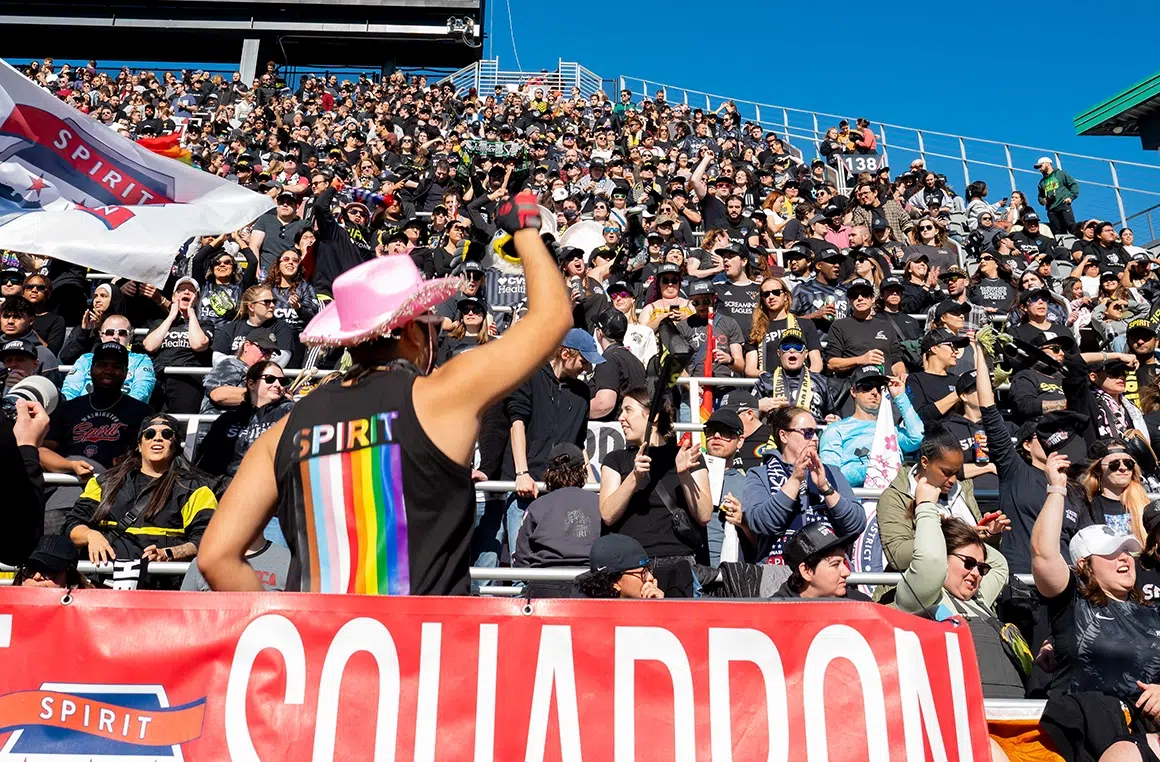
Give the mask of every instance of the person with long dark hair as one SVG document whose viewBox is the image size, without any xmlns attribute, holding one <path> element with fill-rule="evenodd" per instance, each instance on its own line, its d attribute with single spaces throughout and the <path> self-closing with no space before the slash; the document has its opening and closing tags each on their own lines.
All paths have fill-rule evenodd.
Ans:
<svg viewBox="0 0 1160 762">
<path fill-rule="evenodd" d="M 198 301 L 198 316 L 200 324 L 211 332 L 221 324 L 230 320 L 236 311 L 243 292 L 255 284 L 257 278 L 258 264 L 257 255 L 247 246 L 238 248 L 245 259 L 246 267 L 240 268 L 234 256 L 224 245 L 228 236 L 224 234 L 215 238 L 203 237 L 203 245 L 193 257 L 191 268 L 195 278 L 203 279 Z"/>
<path fill-rule="evenodd" d="M 283 321 L 289 326 L 294 336 L 294 345 L 289 363 L 298 368 L 305 350 L 297 338 L 304 326 L 320 311 L 322 306 L 311 284 L 307 281 L 301 260 L 301 255 L 296 249 L 288 249 L 282 253 L 267 273 L 262 285 L 270 289 L 275 300 L 274 317 Z"/>
<path fill-rule="evenodd" d="M 273 360 L 259 360 L 249 367 L 244 376 L 245 397 L 240 405 L 228 408 L 214 421 L 199 446 L 195 462 L 198 467 L 215 476 L 234 476 L 245 454 L 256 439 L 289 412 L 294 402 L 289 397 L 289 382 L 281 366 Z"/>
<path fill-rule="evenodd" d="M 210 486 L 213 478 L 190 466 L 181 449 L 180 425 L 171 415 L 155 415 L 142 422 L 135 447 L 117 465 L 100 475 L 89 479 L 81 496 L 65 520 L 62 532 L 95 563 L 145 558 L 150 561 L 182 561 L 194 558 L 217 503 Z"/>
</svg>

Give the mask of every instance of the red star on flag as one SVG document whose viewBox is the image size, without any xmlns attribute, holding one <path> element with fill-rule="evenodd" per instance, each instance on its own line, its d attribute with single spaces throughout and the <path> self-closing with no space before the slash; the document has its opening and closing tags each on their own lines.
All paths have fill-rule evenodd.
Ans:
<svg viewBox="0 0 1160 762">
<path fill-rule="evenodd" d="M 35 178 L 31 181 L 28 190 L 32 191 L 37 196 L 39 196 L 40 192 L 48 188 L 50 186 L 43 180 L 43 176 Z"/>
</svg>

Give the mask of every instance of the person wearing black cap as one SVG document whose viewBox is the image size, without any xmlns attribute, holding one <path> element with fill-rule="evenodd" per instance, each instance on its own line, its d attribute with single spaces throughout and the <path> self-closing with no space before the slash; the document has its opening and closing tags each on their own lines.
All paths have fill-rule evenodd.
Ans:
<svg viewBox="0 0 1160 762">
<path fill-rule="evenodd" d="M 341 222 L 335 218 L 332 208 L 341 180 L 329 177 L 327 173 L 318 171 L 311 174 L 311 185 L 315 193 L 312 217 L 316 224 L 317 236 L 313 284 L 318 294 L 329 297 L 334 279 L 342 273 L 374 257 L 375 249 L 373 236 L 369 228 L 370 214 L 366 206 L 360 203 L 351 203 L 344 209 Z"/>
<path fill-rule="evenodd" d="M 1063 363 L 1068 354 L 1074 350 L 1075 342 L 1070 334 L 1046 331 L 1031 339 L 1031 346 L 1042 351 L 1044 356 L 1017 371 L 1012 378 L 1010 393 L 1012 417 L 1017 426 L 1047 413 L 1068 408 L 1063 383 Z"/>
<path fill-rule="evenodd" d="M 1157 379 L 1160 375 L 1160 361 L 1157 357 L 1158 335 L 1155 326 L 1146 319 L 1139 319 L 1129 322 L 1126 334 L 1126 346 L 1137 361 L 1137 366 L 1129 372 L 1125 394 L 1134 405 L 1140 406 L 1140 389 L 1156 384 Z"/>
<path fill-rule="evenodd" d="M 951 372 L 960 359 L 958 353 L 969 345 L 969 340 L 944 328 L 937 328 L 928 332 L 923 338 L 921 345 L 923 361 L 923 370 L 910 375 L 906 381 L 909 396 L 924 422 L 941 420 L 959 401 L 956 391 L 957 374 Z M 948 301 L 942 304 L 961 310 L 961 305 Z"/>
<path fill-rule="evenodd" d="M 280 191 L 275 198 L 276 204 L 275 208 L 261 215 L 254 223 L 250 234 L 249 247 L 258 254 L 259 273 L 264 274 L 275 264 L 279 255 L 286 250 L 295 248 L 295 238 L 299 231 L 307 226 L 297 215 L 298 198 L 290 191 Z"/>
<path fill-rule="evenodd" d="M 593 542 L 589 556 L 589 571 L 576 578 L 575 585 L 581 596 L 588 598 L 612 598 L 653 599 L 665 597 L 652 572 L 652 564 L 644 548 L 633 538 L 619 534 L 608 534 Z"/>
<path fill-rule="evenodd" d="M 456 301 L 456 313 L 451 329 L 441 336 L 436 365 L 443 365 L 451 358 L 461 353 L 480 346 L 490 341 L 488 316 L 486 307 L 479 298 L 461 296 Z"/>
<path fill-rule="evenodd" d="M 898 336 L 891 322 L 874 314 L 875 287 L 869 280 L 858 278 L 846 284 L 847 294 L 850 301 L 850 316 L 836 320 L 830 329 L 823 355 L 827 372 L 838 378 L 848 378 L 853 370 L 859 366 L 872 365 L 880 366 L 891 375 L 902 377 L 906 371 L 901 359 Z"/>
<path fill-rule="evenodd" d="M 1068 401 L 1068 409 L 1086 414 L 1091 422 L 1084 436 L 1089 444 L 1101 439 L 1122 437 L 1128 429 L 1134 428 L 1147 436 L 1148 429 L 1142 413 L 1125 395 L 1127 376 L 1135 359 L 1130 362 L 1115 357 L 1084 368 L 1087 372 L 1081 376 L 1075 369 L 1065 366 L 1065 378 L 1074 381 L 1064 386 Z"/>
<path fill-rule="evenodd" d="M 577 247 L 563 246 L 557 253 L 557 260 L 573 301 L 574 320 L 576 327 L 590 331 L 594 318 L 610 307 L 609 302 L 600 279 L 591 276 L 585 257 L 585 251 Z"/>
<path fill-rule="evenodd" d="M 1054 237 L 1041 231 L 1039 217 L 1034 211 L 1029 209 L 1019 219 L 1022 229 L 1011 234 L 1010 239 L 1015 248 L 1019 250 L 1026 259 L 1039 254 L 1048 254 L 1053 252 L 1056 246 Z M 1059 234 L 1069 234 L 1071 230 L 1054 230 Z"/>
<path fill-rule="evenodd" d="M 693 376 L 703 375 L 707 356 L 711 356 L 713 376 L 718 377 L 741 376 L 744 372 L 744 359 L 742 353 L 745 336 L 737 322 L 731 316 L 713 312 L 716 301 L 716 294 L 711 284 L 705 281 L 697 281 L 689 286 L 690 304 L 695 312 L 676 324 L 677 332 L 694 346 L 694 352 L 686 371 Z M 714 346 L 708 346 L 708 327 L 711 314 Z"/>
<path fill-rule="evenodd" d="M 895 329 L 906 349 L 902 357 L 909 370 L 916 370 L 921 367 L 917 358 L 919 354 L 919 343 L 924 332 L 923 324 L 902 310 L 902 304 L 905 291 L 905 285 L 901 276 L 889 275 L 884 278 L 879 286 L 879 296 L 875 305 L 876 313 L 893 324 Z"/>
<path fill-rule="evenodd" d="M 995 464 L 999 483 L 998 510 L 1011 521 L 1011 529 L 1002 535 L 1000 548 L 1009 565 L 1012 574 L 1028 574 L 1031 569 L 1030 545 L 1032 529 L 1039 514 L 1048 482 L 1045 470 L 1048 453 L 1059 450 L 1084 452 L 1083 433 L 1088 427 L 1088 417 L 1065 409 L 1048 412 L 1037 422 L 1028 422 L 1019 429 L 1016 444 L 1012 443 L 1010 430 L 995 404 L 995 397 L 984 350 L 977 342 L 974 347 L 976 365 L 976 386 L 990 461 Z M 1071 517 L 1070 529 L 1061 542 L 1065 548 L 1082 507 L 1069 497 L 1066 515 Z"/>
<path fill-rule="evenodd" d="M 609 308 L 594 318 L 594 337 L 606 362 L 595 367 L 590 384 L 592 391 L 589 416 L 590 421 L 616 421 L 619 415 L 621 399 L 626 391 L 645 386 L 646 372 L 643 363 L 623 344 L 628 326 L 627 317 L 619 311 Z"/>
<path fill-rule="evenodd" d="M 445 332 L 451 331 L 455 326 L 458 319 L 458 302 L 463 299 L 473 299 L 488 309 L 483 294 L 483 287 L 485 276 L 484 268 L 479 262 L 472 260 L 465 260 L 453 273 L 462 277 L 459 293 L 439 305 L 435 309 L 435 314 L 444 318 L 441 330 Z"/>
<path fill-rule="evenodd" d="M 658 266 L 652 283 L 648 287 L 648 295 L 644 298 L 655 297 L 641 310 L 639 318 L 640 323 L 655 331 L 662 320 L 669 319 L 680 321 L 692 312 L 688 300 L 683 297 L 681 292 L 682 284 L 681 270 L 680 266 L 666 261 Z"/>
<path fill-rule="evenodd" d="M 856 536 L 839 537 L 826 522 L 817 522 L 807 526 L 800 531 L 787 543 L 783 556 L 786 565 L 791 571 L 791 576 L 774 595 L 775 598 L 819 599 L 834 598 L 857 601 L 871 601 L 869 597 L 857 590 L 848 587 L 846 581 L 851 573 L 849 554 Z"/>
<path fill-rule="evenodd" d="M 561 443 L 554 446 L 549 453 L 543 476 L 546 492 L 531 503 L 519 530 L 512 559 L 512 567 L 580 566 L 588 560 L 593 545 L 600 536 L 602 525 L 597 494 L 582 489 L 589 479 L 590 470 L 584 452 L 574 443 Z"/>
<path fill-rule="evenodd" d="M 203 414 L 212 414 L 244 404 L 247 394 L 245 380 L 246 374 L 250 367 L 261 361 L 270 359 L 279 351 L 275 335 L 268 328 L 258 327 L 250 330 L 244 336 L 236 352 L 213 367 L 203 380 L 205 394 L 199 412 Z"/>
<path fill-rule="evenodd" d="M 41 375 L 41 365 L 36 345 L 28 338 L 4 340 L 0 347 L 0 362 L 5 370 L 3 389 L 5 393 L 22 380 L 35 375 Z"/>
<path fill-rule="evenodd" d="M 858 368 L 851 374 L 850 399 L 854 410 L 850 416 L 829 424 L 822 433 L 819 442 L 819 454 L 824 463 L 839 468 L 849 484 L 854 487 L 861 487 L 866 479 L 869 462 L 868 457 L 876 439 L 879 411 L 888 389 L 896 408 L 900 424 L 895 426 L 899 448 L 905 455 L 916 451 L 923 438 L 924 426 L 906 394 L 906 385 L 900 377 L 888 378 L 876 364 Z"/>
<path fill-rule="evenodd" d="M 959 403 L 941 419 L 940 423 L 958 439 L 963 452 L 963 478 L 972 480 L 974 489 L 997 490 L 998 486 L 995 464 L 991 462 L 978 399 L 976 371 L 971 370 L 958 376 L 956 387 Z"/>
<path fill-rule="evenodd" d="M 759 410 L 765 415 L 781 407 L 792 405 L 806 409 L 819 420 L 836 419 L 835 405 L 831 389 L 830 379 L 820 373 L 809 370 L 807 363 L 808 343 L 804 333 L 799 327 L 783 329 L 777 344 L 777 364 L 760 375 L 754 391 L 758 398 Z"/>
<path fill-rule="evenodd" d="M 815 274 L 812 279 L 801 283 L 794 288 L 793 301 L 790 311 L 800 318 L 812 320 L 819 333 L 826 333 L 835 320 L 844 319 L 850 312 L 850 302 L 847 295 L 847 288 L 838 281 L 841 263 L 845 260 L 845 256 L 835 248 L 829 247 L 822 253 L 818 254 L 814 264 Z"/>
<path fill-rule="evenodd" d="M 785 273 L 783 277 L 792 290 L 796 290 L 798 286 L 810 280 L 813 276 L 812 266 L 813 262 L 812 250 L 803 244 L 796 244 L 783 251 L 781 255 Z"/>
<path fill-rule="evenodd" d="M 715 283 L 718 311 L 733 318 L 747 334 L 751 327 L 755 309 L 758 303 L 759 285 L 748 277 L 746 269 L 747 255 L 742 245 L 734 243 L 726 247 L 717 249 L 716 253 L 723 259 L 725 282 Z"/>
</svg>

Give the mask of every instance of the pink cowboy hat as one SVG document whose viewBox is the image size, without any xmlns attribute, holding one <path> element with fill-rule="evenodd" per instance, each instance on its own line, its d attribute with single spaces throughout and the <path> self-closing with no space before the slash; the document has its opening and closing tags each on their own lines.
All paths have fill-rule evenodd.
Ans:
<svg viewBox="0 0 1160 762">
<path fill-rule="evenodd" d="M 352 269 L 335 278 L 332 290 L 334 298 L 302 331 L 300 339 L 304 345 L 349 346 L 386 335 L 454 295 L 460 287 L 462 279 L 454 277 L 425 280 L 409 255 L 394 255 L 375 258 Z"/>
</svg>

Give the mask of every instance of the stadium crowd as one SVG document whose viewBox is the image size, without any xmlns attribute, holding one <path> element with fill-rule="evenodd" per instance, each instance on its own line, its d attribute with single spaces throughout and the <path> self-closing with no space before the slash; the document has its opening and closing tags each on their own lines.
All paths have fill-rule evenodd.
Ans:
<svg viewBox="0 0 1160 762">
<path fill-rule="evenodd" d="M 1132 710 L 1131 732 L 1153 730 L 1160 719 L 1160 505 L 1147 497 L 1160 489 L 1159 258 L 1108 221 L 1075 218 L 1081 187 L 1044 157 L 1038 188 L 993 201 L 984 182 L 957 189 L 922 163 L 850 175 L 842 156 L 876 154 L 877 138 L 868 120 L 833 125 L 816 145 L 793 145 L 741 118 L 729 102 L 715 113 L 628 92 L 584 98 L 531 79 L 522 88 L 461 92 L 397 72 L 383 79 L 304 76 L 290 88 L 273 62 L 251 83 L 198 72 L 113 72 L 43 60 L 24 73 L 57 97 L 130 139 L 178 133 L 195 166 L 270 197 L 277 206 L 242 230 L 190 241 L 176 254 L 167 286 L 89 278 L 85 268 L 23 252 L 3 252 L 0 315 L 5 390 L 35 374 L 59 384 L 62 399 L 37 454 L 44 471 L 79 477 L 48 496 L 43 540 L 16 575 L 25 585 L 92 585 L 75 571 L 77 557 L 97 562 L 192 560 L 219 499 L 251 445 L 315 387 L 314 368 L 345 370 L 349 355 L 304 346 L 298 335 L 330 299 L 337 276 L 377 257 L 407 257 L 425 277 L 461 277 L 458 293 L 438 307 L 437 364 L 504 336 L 525 310 L 523 275 L 496 206 L 524 191 L 536 195 L 542 228 L 572 297 L 574 326 L 547 365 L 483 417 L 474 479 L 513 481 L 516 489 L 481 502 L 473 546 L 475 565 L 589 566 L 573 587 L 547 593 L 610 597 L 749 597 L 870 599 L 935 618 L 964 616 L 971 625 L 987 697 L 1071 697 L 1089 714 L 1121 700 Z M 854 492 L 873 472 L 882 408 L 888 402 L 903 463 L 876 502 L 883 566 L 902 582 L 863 593 L 848 585 L 851 547 L 867 526 L 867 512 Z M 284 589 L 291 555 L 274 519 L 248 556 L 269 589 Z M 592 469 L 584 452 L 589 422 L 619 422 L 626 444 Z M 720 388 L 690 402 L 671 374 L 751 379 L 754 386 Z M 1155 759 L 1154 737 L 1137 736 L 1112 747 L 1126 725 L 1101 743 L 1112 759 Z M 179 414 L 210 414 L 187 458 Z M 698 416 L 706 413 L 704 453 L 673 428 Z M 710 486 L 705 455 L 725 460 L 719 498 Z M 209 589 L 193 564 L 183 588 Z"/>
</svg>

